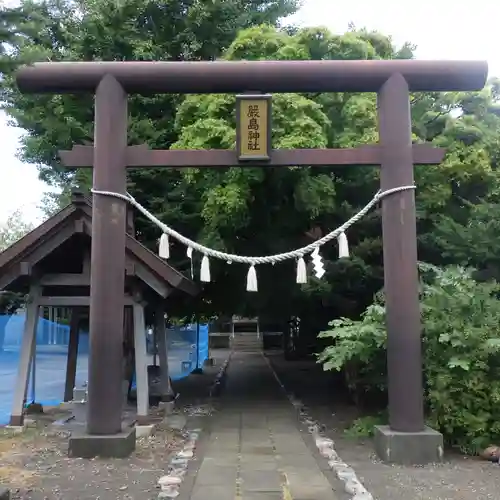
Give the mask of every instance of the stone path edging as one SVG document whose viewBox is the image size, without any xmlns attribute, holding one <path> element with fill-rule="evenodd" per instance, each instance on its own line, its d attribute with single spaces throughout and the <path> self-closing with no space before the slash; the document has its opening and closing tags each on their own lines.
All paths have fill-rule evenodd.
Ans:
<svg viewBox="0 0 500 500">
<path fill-rule="evenodd" d="M 356 475 L 354 469 L 344 462 L 335 450 L 333 440 L 323 435 L 321 431 L 321 427 L 309 414 L 305 406 L 293 394 L 289 393 L 277 374 L 268 358 L 263 355 L 278 383 L 297 412 L 301 423 L 305 424 L 313 438 L 316 446 L 321 456 L 328 460 L 328 465 L 334 472 L 339 479 L 343 483 L 345 492 L 351 496 L 351 500 L 374 500 L 372 494 L 368 492 Z"/>
<path fill-rule="evenodd" d="M 179 496 L 179 489 L 187 472 L 189 463 L 193 458 L 195 453 L 197 442 L 203 429 L 196 428 L 196 429 L 187 430 L 185 434 L 187 438 L 182 450 L 180 451 L 170 460 L 167 474 L 159 478 L 158 483 L 161 489 L 158 495 L 158 499 L 173 499 Z M 214 381 L 209 390 L 209 400 L 221 389 L 231 357 L 231 353 L 222 365 L 216 376 Z M 211 411 L 204 410 L 199 412 L 193 411 L 193 415 L 202 416 L 211 416 Z"/>
</svg>

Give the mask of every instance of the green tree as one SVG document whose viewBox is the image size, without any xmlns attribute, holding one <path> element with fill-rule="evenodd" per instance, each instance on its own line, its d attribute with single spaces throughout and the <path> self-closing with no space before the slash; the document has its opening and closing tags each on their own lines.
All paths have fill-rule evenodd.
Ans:
<svg viewBox="0 0 500 500">
<path fill-rule="evenodd" d="M 25 8 L 42 13 L 37 25 L 31 16 L 15 27 L 23 36 L 17 43 L 12 57 L 17 61 L 29 59 L 125 60 L 148 59 L 178 60 L 215 59 L 355 59 L 412 58 L 414 49 L 409 43 L 398 49 L 381 33 L 353 29 L 339 36 L 321 28 L 277 29 L 278 19 L 295 8 L 295 2 L 212 2 L 210 8 L 194 2 L 147 2 L 132 0 L 118 5 L 99 2 L 79 2 L 77 15 L 68 12 L 74 4 L 63 2 L 25 3 Z M 377 168 L 289 168 L 273 169 L 187 169 L 181 172 L 164 169 L 129 172 L 129 190 L 143 205 L 184 235 L 218 248 L 242 254 L 261 255 L 293 249 L 334 228 L 353 215 L 379 189 Z M 235 313 L 287 318 L 292 314 L 315 319 L 320 325 L 339 315 L 358 316 L 382 284 L 380 217 L 376 210 L 348 232 L 354 258 L 338 262 L 334 245 L 321 250 L 326 260 L 327 275 L 301 288 L 295 286 L 294 263 L 258 267 L 259 294 L 247 294 L 244 289 L 246 267 L 212 262 L 214 281 L 205 287 L 207 313 Z M 450 148 L 442 167 L 423 166 L 416 169 L 420 253 L 429 261 L 442 262 L 436 243 L 435 227 L 440 216 L 461 208 L 463 198 L 477 204 L 478 194 L 490 193 L 496 178 L 491 134 L 487 134 L 491 112 L 474 103 L 481 99 L 492 99 L 491 88 L 483 93 L 445 94 L 419 94 L 412 97 L 415 141 L 427 140 Z M 325 94 L 286 94 L 273 96 L 273 139 L 275 147 L 349 147 L 378 141 L 375 94 L 329 93 Z M 70 186 L 90 186 L 89 171 L 62 172 L 57 161 L 57 150 L 92 139 L 92 97 L 72 96 L 21 96 L 16 91 L 9 72 L 2 90 L 7 110 L 18 124 L 29 132 L 24 145 L 24 159 L 39 164 L 41 177 L 67 191 Z M 152 148 L 193 148 L 234 147 L 234 97 L 227 95 L 130 97 L 129 139 L 132 144 L 147 142 Z M 139 238 L 152 248 L 156 247 L 158 229 L 138 218 Z M 188 272 L 189 264 L 182 246 L 173 244 L 171 263 Z"/>
<path fill-rule="evenodd" d="M 266 254 L 298 247 L 309 241 L 306 233 L 324 234 L 351 216 L 371 197 L 378 187 L 378 170 L 355 168 L 331 168 L 264 170 L 260 169 L 194 170 L 184 171 L 185 192 L 199 201 L 200 225 L 199 234 L 212 245 L 235 253 Z M 420 254 L 432 262 L 442 263 L 443 259 L 436 250 L 435 226 L 444 213 L 452 213 L 461 207 L 465 198 L 476 204 L 479 195 L 493 191 L 497 177 L 495 166 L 499 138 L 490 130 L 495 117 L 491 110 L 496 88 L 494 83 L 479 93 L 434 93 L 418 94 L 412 97 L 414 140 L 431 142 L 448 148 L 447 156 L 440 167 L 418 166 L 415 174 L 418 187 L 417 202 Z M 216 294 L 227 303 L 253 305 L 261 311 L 266 308 L 276 314 L 282 311 L 285 318 L 291 311 L 324 320 L 341 314 L 351 316 L 359 314 L 382 284 L 380 220 L 376 210 L 348 232 L 355 257 L 349 261 L 337 261 L 335 247 L 323 248 L 323 254 L 328 260 L 326 278 L 319 284 L 315 279 L 301 291 L 292 286 L 294 270 L 283 266 L 259 270 L 264 276 L 264 289 L 258 297 L 238 296 L 233 285 L 230 299 L 222 293 Z M 274 96 L 273 143 L 277 148 L 308 147 L 349 147 L 378 141 L 375 95 L 370 94 L 284 95 Z M 360 30 L 336 36 L 323 29 L 306 29 L 287 34 L 266 26 L 243 30 L 225 54 L 225 59 L 357 59 L 411 57 L 413 48 L 408 43 L 399 51 L 381 34 Z M 175 148 L 234 148 L 234 102 L 231 96 L 189 96 L 179 108 L 176 122 L 180 137 Z M 236 276 L 236 270 L 220 272 Z M 242 272 L 239 277 L 240 289 L 244 277 Z"/>
<path fill-rule="evenodd" d="M 500 80 L 494 79 L 485 91 L 472 95 L 465 95 L 462 99 L 463 116 L 455 129 L 450 130 L 449 134 L 458 145 L 453 150 L 453 155 L 463 155 L 464 151 L 469 151 L 469 168 L 464 169 L 462 180 L 470 176 L 469 182 L 464 184 L 457 182 L 452 187 L 455 193 L 454 204 L 437 220 L 434 236 L 437 251 L 440 252 L 445 262 L 474 267 L 479 270 L 478 277 L 500 279 L 500 226 L 495 215 L 500 208 L 500 194 L 498 172 L 500 164 Z"/>
<path fill-rule="evenodd" d="M 500 342 L 498 335 L 498 324 L 500 320 L 500 304 L 497 297 L 499 288 L 497 283 L 478 283 L 472 277 L 471 271 L 460 267 L 451 267 L 440 269 L 427 265 L 422 265 L 421 303 L 423 326 L 424 369 L 426 414 L 428 424 L 442 432 L 447 444 L 458 447 L 466 453 L 476 453 L 489 444 L 497 442 L 500 436 L 499 414 L 500 388 L 499 376 Z M 386 394 L 387 388 L 385 306 L 383 297 L 381 293 L 374 304 L 370 305 L 358 322 L 343 318 L 330 322 L 330 328 L 320 335 L 331 342 L 319 357 L 326 370 L 345 370 L 350 374 L 349 383 L 351 389 L 363 394 Z M 380 423 L 371 418 L 369 423 Z"/>
<path fill-rule="evenodd" d="M 15 210 L 0 226 L 0 253 L 34 229 L 34 225 L 25 221 L 21 210 Z M 12 314 L 24 303 L 24 296 L 8 291 L 0 291 L 0 315 L 8 315 Z M 4 334 L 5 321 L 0 321 L 0 351 L 2 350 Z"/>
<path fill-rule="evenodd" d="M 26 0 L 16 9 L 2 7 L 2 82 L 0 99 L 15 124 L 26 130 L 22 156 L 23 160 L 39 165 L 40 179 L 61 189 L 60 205 L 66 204 L 71 187 L 88 188 L 91 182 L 91 171 L 68 172 L 62 169 L 57 156 L 57 151 L 92 139 L 93 113 L 92 96 L 53 95 L 21 95 L 14 84 L 12 70 L 20 64 L 33 61 L 89 60 L 215 60 L 229 47 L 240 29 L 264 23 L 277 26 L 281 19 L 296 10 L 297 0 L 216 0 L 209 2 L 186 0 L 125 0 L 120 2 L 81 0 L 45 0 L 41 2 Z M 145 172 L 129 172 L 129 187 L 133 194 L 154 211 L 165 212 L 164 204 L 168 204 L 171 212 L 168 219 L 177 222 L 179 229 L 195 236 L 191 222 L 198 200 L 184 200 L 179 172 L 164 169 Z M 155 148 L 167 148 L 178 139 L 174 126 L 176 109 L 185 96 L 176 95 L 158 95 L 147 97 L 132 96 L 129 100 L 130 117 L 129 140 L 131 144 L 146 143 Z M 157 231 L 139 219 L 137 225 L 140 238 L 153 247 L 157 238 Z M 57 210 L 53 195 L 47 195 L 46 209 L 49 214 Z M 186 258 L 177 265 L 187 270 Z M 183 201 L 176 207 L 176 202 L 181 196 Z"/>
<path fill-rule="evenodd" d="M 27 234 L 29 232 L 33 230 L 34 226 L 33 224 L 25 221 L 21 210 L 15 210 L 6 220 L 6 221 L 0 224 L 0 252 L 4 251 L 7 248 Z"/>
</svg>

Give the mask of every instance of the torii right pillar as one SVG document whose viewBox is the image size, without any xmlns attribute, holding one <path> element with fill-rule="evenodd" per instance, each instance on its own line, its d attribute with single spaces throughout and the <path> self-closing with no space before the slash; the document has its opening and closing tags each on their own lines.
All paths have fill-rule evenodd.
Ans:
<svg viewBox="0 0 500 500">
<path fill-rule="evenodd" d="M 388 393 L 389 397 L 389 425 L 377 427 L 375 433 L 375 447 L 378 455 L 384 462 L 415 465 L 443 461 L 443 435 L 425 426 L 419 288 L 417 261 L 417 243 L 415 197 L 414 190 L 405 190 L 382 199 L 383 254 L 384 270 L 384 290 L 386 305 Z M 382 150 L 381 173 L 381 191 L 414 184 L 410 100 L 408 83 L 401 74 L 392 74 L 378 92 L 379 139 Z"/>
</svg>

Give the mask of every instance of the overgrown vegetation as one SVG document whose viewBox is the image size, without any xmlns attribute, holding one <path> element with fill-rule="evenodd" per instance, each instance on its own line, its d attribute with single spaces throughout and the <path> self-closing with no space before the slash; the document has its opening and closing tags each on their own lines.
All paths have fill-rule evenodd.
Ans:
<svg viewBox="0 0 500 500">
<path fill-rule="evenodd" d="M 499 285 L 495 282 L 478 282 L 473 279 L 471 270 L 459 267 L 441 269 L 427 265 L 422 265 L 421 305 L 423 324 L 425 395 L 428 425 L 441 431 L 449 445 L 459 447 L 462 451 L 472 453 L 500 439 L 500 341 L 499 332 L 500 316 Z M 386 390 L 386 335 L 383 296 L 379 296 L 358 321 L 343 318 L 332 322 L 331 329 L 321 333 L 321 337 L 330 339 L 335 343 L 326 348 L 320 356 L 326 370 L 339 370 L 355 366 L 355 376 L 350 382 L 353 390 L 385 396 Z M 379 423 L 379 419 L 363 419 L 355 423 L 354 433 L 364 428 L 368 434 L 373 424 Z"/>
</svg>

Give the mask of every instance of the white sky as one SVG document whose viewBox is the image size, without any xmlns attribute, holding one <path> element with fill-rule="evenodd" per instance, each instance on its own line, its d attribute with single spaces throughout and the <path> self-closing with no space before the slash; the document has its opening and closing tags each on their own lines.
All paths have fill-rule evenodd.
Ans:
<svg viewBox="0 0 500 500">
<path fill-rule="evenodd" d="M 453 0 L 421 0 L 417 2 L 406 0 L 351 0 L 347 1 L 323 0 L 304 0 L 304 7 L 291 20 L 306 26 L 325 26 L 334 32 L 344 32 L 351 21 L 359 28 L 366 27 L 392 36 L 396 46 L 408 41 L 418 46 L 416 54 L 419 59 L 487 59 L 490 69 L 490 76 L 500 76 L 500 35 L 497 27 L 500 16 L 500 2 L 492 0 L 476 0 L 472 3 Z M 47 186 L 38 180 L 38 174 L 35 166 L 22 164 L 15 157 L 22 131 L 7 126 L 5 114 L 0 113 L 0 222 L 17 209 L 22 209 L 25 219 L 35 222 L 40 220 L 41 214 L 37 207 Z"/>
</svg>

